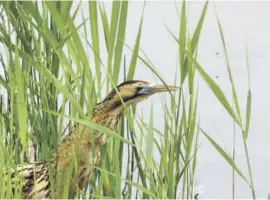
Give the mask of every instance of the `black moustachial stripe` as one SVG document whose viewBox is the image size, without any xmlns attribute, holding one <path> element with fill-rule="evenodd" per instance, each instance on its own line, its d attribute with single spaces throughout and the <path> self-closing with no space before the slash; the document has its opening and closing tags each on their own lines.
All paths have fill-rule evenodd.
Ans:
<svg viewBox="0 0 270 200">
<path fill-rule="evenodd" d="M 139 94 L 138 92 L 142 89 L 142 87 L 138 87 L 137 89 L 136 87 L 136 93 L 133 95 L 132 96 L 123 98 L 123 102 L 128 102 L 130 100 L 134 99 L 138 97 L 143 96 L 143 94 Z M 120 101 L 115 102 L 112 106 L 113 110 L 114 109 L 121 105 L 122 103 L 121 99 L 118 100 Z"/>
</svg>

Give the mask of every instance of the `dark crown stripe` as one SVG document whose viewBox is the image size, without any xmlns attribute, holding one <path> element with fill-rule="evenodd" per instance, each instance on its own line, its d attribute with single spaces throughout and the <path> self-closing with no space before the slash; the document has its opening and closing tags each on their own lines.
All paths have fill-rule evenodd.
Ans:
<svg viewBox="0 0 270 200">
<path fill-rule="evenodd" d="M 126 81 L 117 86 L 118 89 L 119 87 L 124 85 L 133 84 L 139 82 L 146 83 L 148 82 L 137 80 L 130 80 Z"/>
</svg>

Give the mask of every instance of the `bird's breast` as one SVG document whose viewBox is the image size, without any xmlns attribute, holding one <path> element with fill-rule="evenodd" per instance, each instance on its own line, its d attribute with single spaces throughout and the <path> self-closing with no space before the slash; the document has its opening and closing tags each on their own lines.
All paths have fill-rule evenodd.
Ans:
<svg viewBox="0 0 270 200">
<path fill-rule="evenodd" d="M 98 124 L 99 123 L 108 128 L 114 131 L 118 130 L 117 129 L 118 123 L 121 115 L 113 113 L 105 117 L 99 118 L 103 120 L 98 120 Z M 103 132 L 96 132 L 95 135 L 95 143 L 101 146 L 102 146 L 106 145 L 107 141 L 107 134 Z"/>
</svg>

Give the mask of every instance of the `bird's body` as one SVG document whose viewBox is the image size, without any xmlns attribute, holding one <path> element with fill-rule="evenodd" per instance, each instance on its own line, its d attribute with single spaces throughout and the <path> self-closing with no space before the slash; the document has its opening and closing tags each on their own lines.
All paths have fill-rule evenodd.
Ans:
<svg viewBox="0 0 270 200">
<path fill-rule="evenodd" d="M 74 198 L 78 190 L 83 191 L 90 181 L 92 177 L 94 168 L 99 166 L 100 162 L 100 148 L 106 144 L 107 139 L 106 134 L 80 124 L 73 132 L 73 133 L 60 144 L 57 152 L 54 156 L 51 163 L 39 162 L 24 165 L 17 168 L 17 170 L 23 178 L 22 198 L 26 199 L 30 199 L 34 198 L 38 199 L 63 198 L 65 187 L 69 188 L 68 198 Z M 135 104 L 138 102 L 143 100 L 155 93 L 159 92 L 176 90 L 177 88 L 173 86 L 153 86 L 152 84 L 142 81 L 127 81 L 116 87 L 117 91 L 114 89 L 110 92 L 104 100 L 96 105 L 92 113 L 91 122 L 97 123 L 115 131 L 123 111 L 127 106 Z M 54 187 L 51 186 L 49 173 L 53 177 L 54 182 Z M 57 196 L 53 196 L 52 188 Z M 51 165 L 51 174 L 49 165 Z M 72 171 L 72 175 L 70 176 L 71 171 Z"/>
</svg>

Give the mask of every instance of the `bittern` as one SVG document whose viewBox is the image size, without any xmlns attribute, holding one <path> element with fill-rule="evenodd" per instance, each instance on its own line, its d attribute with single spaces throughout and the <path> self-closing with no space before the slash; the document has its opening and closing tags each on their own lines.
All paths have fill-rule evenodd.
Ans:
<svg viewBox="0 0 270 200">
<path fill-rule="evenodd" d="M 97 131 L 83 125 L 79 125 L 68 138 L 62 141 L 57 152 L 53 157 L 52 162 L 53 176 L 56 179 L 60 173 L 63 180 L 60 187 L 55 179 L 54 190 L 60 196 L 57 198 L 63 198 L 64 186 L 69 185 L 69 189 L 68 198 L 74 198 L 78 190 L 84 190 L 89 183 L 93 175 L 95 166 L 99 166 L 101 157 L 100 148 L 106 144 L 107 135 L 105 133 Z M 110 129 L 115 131 L 117 128 L 118 122 L 125 108 L 141 101 L 156 93 L 170 91 L 174 91 L 178 88 L 174 86 L 155 85 L 144 81 L 133 80 L 124 82 L 119 85 L 108 94 L 105 99 L 96 105 L 92 113 L 91 122 L 97 123 Z M 22 198 L 28 199 L 33 198 L 39 199 L 48 198 L 52 198 L 48 164 L 44 162 L 35 162 L 37 163 L 27 164 L 17 169 L 17 170 L 23 177 Z M 77 167 L 73 168 L 72 176 L 68 178 L 68 174 L 70 174 L 70 167 L 75 160 Z M 93 145 L 95 149 L 93 151 Z"/>
</svg>

